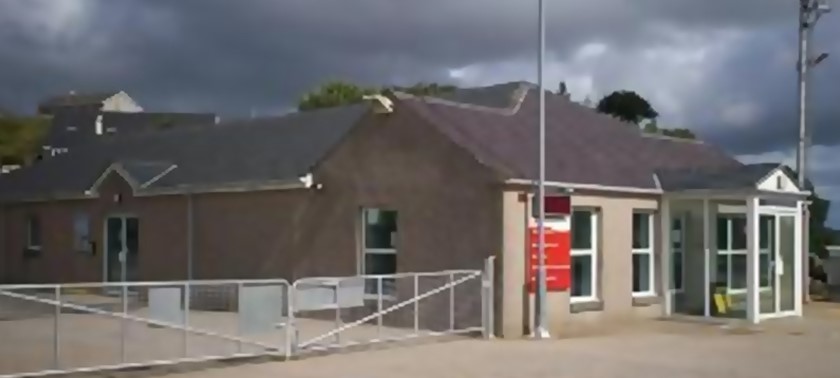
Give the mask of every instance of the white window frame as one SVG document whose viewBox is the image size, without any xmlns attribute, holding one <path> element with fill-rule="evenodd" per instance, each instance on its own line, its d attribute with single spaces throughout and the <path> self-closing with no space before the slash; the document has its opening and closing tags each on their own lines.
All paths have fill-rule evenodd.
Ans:
<svg viewBox="0 0 840 378">
<path fill-rule="evenodd" d="M 591 208 L 572 208 L 572 214 L 570 214 L 570 227 L 574 227 L 572 221 L 572 216 L 576 211 L 589 213 L 590 217 L 591 230 L 590 237 L 591 239 L 590 248 L 586 249 L 579 249 L 571 248 L 570 253 L 571 257 L 578 256 L 590 256 L 591 265 L 590 282 L 591 291 L 590 295 L 582 296 L 578 296 L 572 295 L 572 288 L 570 287 L 570 303 L 576 303 L 595 302 L 599 300 L 598 294 L 599 290 L 598 281 L 599 283 L 598 254 L 598 218 L 596 210 Z M 570 286 L 575 283 L 573 275 L 571 278 L 572 281 Z"/>
<path fill-rule="evenodd" d="M 26 218 L 26 249 L 31 250 L 39 251 L 42 249 L 43 239 L 43 229 L 40 219 L 37 215 L 28 215 Z M 33 230 L 35 221 L 37 223 L 39 228 L 38 232 L 40 239 L 37 244 L 33 242 Z"/>
<path fill-rule="evenodd" d="M 655 284 L 655 274 L 654 270 L 655 266 L 654 259 L 654 213 L 647 211 L 634 211 L 633 216 L 637 215 L 646 216 L 648 221 L 648 246 L 644 248 L 632 248 L 632 236 L 631 240 L 632 255 L 648 255 L 648 290 L 642 291 L 632 291 L 632 295 L 634 298 L 639 297 L 650 297 L 656 295 Z M 632 260 L 631 262 L 631 275 L 633 282 L 631 282 L 631 290 L 636 277 L 632 273 Z M 635 230 L 632 234 L 635 235 Z"/>
<path fill-rule="evenodd" d="M 715 245 L 717 249 L 717 258 L 727 258 L 727 294 L 747 294 L 747 288 L 732 288 L 733 279 L 732 272 L 732 261 L 731 256 L 740 255 L 744 256 L 749 265 L 747 249 L 733 249 L 732 245 L 733 241 L 733 218 L 740 217 L 746 218 L 746 214 L 735 212 L 718 212 L 717 219 L 722 217 L 727 219 L 727 249 L 719 249 L 717 240 L 715 240 Z M 773 257 L 769 248 L 759 248 L 759 260 L 762 255 L 768 255 L 768 258 Z M 767 286 L 759 286 L 759 291 L 770 291 L 772 288 L 772 278 Z M 761 241 L 759 233 L 759 246 Z"/>
<path fill-rule="evenodd" d="M 373 255 L 393 255 L 398 256 L 396 247 L 392 248 L 367 248 L 367 213 L 369 210 L 388 211 L 396 211 L 387 209 L 367 207 L 361 209 L 360 215 L 361 235 L 361 250 L 358 267 L 360 276 L 367 276 L 366 256 L 370 254 Z M 378 290 L 374 292 L 368 291 L 366 284 L 365 286 L 364 299 L 378 299 L 380 296 Z M 393 299 L 395 295 L 384 290 L 387 293 L 380 295 L 385 299 Z M 397 222 L 399 222 L 399 213 L 397 213 Z M 392 241 L 392 244 L 396 244 L 396 241 Z M 396 270 L 393 274 L 397 274 Z"/>
</svg>

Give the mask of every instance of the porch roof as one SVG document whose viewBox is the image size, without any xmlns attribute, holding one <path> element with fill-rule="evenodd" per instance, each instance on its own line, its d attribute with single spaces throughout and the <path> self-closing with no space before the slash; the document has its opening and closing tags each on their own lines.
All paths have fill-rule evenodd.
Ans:
<svg viewBox="0 0 840 378">
<path fill-rule="evenodd" d="M 655 175 L 665 195 L 681 198 L 709 198 L 742 199 L 755 196 L 766 198 L 771 197 L 781 197 L 785 198 L 806 196 L 811 195 L 809 191 L 802 190 L 796 182 L 796 177 L 790 169 L 782 164 L 750 164 L 734 168 L 710 170 L 658 170 Z"/>
</svg>

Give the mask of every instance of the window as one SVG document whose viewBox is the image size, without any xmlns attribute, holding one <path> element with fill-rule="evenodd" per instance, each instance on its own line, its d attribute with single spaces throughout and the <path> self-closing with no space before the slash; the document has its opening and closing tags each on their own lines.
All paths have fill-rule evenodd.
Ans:
<svg viewBox="0 0 840 378">
<path fill-rule="evenodd" d="M 73 220 L 74 248 L 76 252 L 90 252 L 90 238 L 89 217 L 84 213 L 75 213 Z"/>
<path fill-rule="evenodd" d="M 27 250 L 40 250 L 42 246 L 41 231 L 41 225 L 40 220 L 36 215 L 32 215 L 27 218 L 26 229 L 26 244 Z"/>
<path fill-rule="evenodd" d="M 391 275 L 397 273 L 397 251 L 396 247 L 397 229 L 397 211 L 374 209 L 364 209 L 362 214 L 363 222 L 363 254 L 361 270 L 364 275 Z M 382 282 L 383 294 L 394 294 L 395 279 L 386 277 Z M 366 294 L 379 294 L 378 280 L 366 280 Z"/>
<path fill-rule="evenodd" d="M 671 244 L 671 289 L 678 292 L 683 290 L 683 286 L 684 248 L 683 249 L 684 241 L 685 219 L 681 217 L 672 219 L 671 236 L 670 240 Z"/>
<path fill-rule="evenodd" d="M 584 210 L 573 210 L 571 217 L 571 288 L 571 302 L 595 301 L 597 294 L 597 251 L 596 238 L 597 232 L 596 215 L 594 211 Z"/>
<path fill-rule="evenodd" d="M 632 284 L 633 296 L 647 296 L 654 295 L 654 275 L 653 246 L 652 242 L 653 238 L 653 230 L 652 223 L 653 215 L 650 213 L 638 212 L 634 212 L 632 220 L 633 224 L 632 257 L 633 280 Z"/>
<path fill-rule="evenodd" d="M 726 288 L 731 293 L 745 292 L 747 287 L 747 224 L 745 215 L 735 214 L 723 214 L 718 216 L 717 223 L 717 243 L 718 247 L 716 267 L 716 282 L 717 286 Z M 760 266 L 759 279 L 760 288 L 770 288 L 770 253 L 773 242 L 773 217 L 761 216 L 760 221 L 759 250 L 759 262 Z"/>
</svg>

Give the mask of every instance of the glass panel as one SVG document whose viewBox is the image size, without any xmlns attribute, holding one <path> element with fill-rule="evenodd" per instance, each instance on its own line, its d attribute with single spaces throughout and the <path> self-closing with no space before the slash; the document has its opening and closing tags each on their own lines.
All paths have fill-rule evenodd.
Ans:
<svg viewBox="0 0 840 378">
<path fill-rule="evenodd" d="M 75 250 L 81 252 L 87 252 L 91 249 L 89 243 L 90 239 L 89 218 L 86 213 L 76 213 L 73 219 L 74 241 Z"/>
<path fill-rule="evenodd" d="M 683 242 L 682 238 L 683 236 L 683 227 L 681 219 L 678 218 L 673 220 L 672 224 L 672 228 L 671 237 L 672 248 L 677 249 L 682 248 Z"/>
<path fill-rule="evenodd" d="M 120 281 L 122 278 L 122 265 L 120 259 L 120 253 L 123 248 L 123 233 L 122 231 L 123 223 L 121 218 L 108 218 L 106 222 L 106 233 L 107 239 L 106 250 L 108 266 L 106 272 L 107 274 L 106 281 Z"/>
<path fill-rule="evenodd" d="M 782 274 L 778 277 L 779 283 L 780 311 L 791 311 L 795 310 L 795 280 L 794 259 L 796 255 L 796 245 L 794 237 L 795 227 L 795 217 L 791 216 L 783 216 L 779 218 L 779 262 L 780 266 L 778 271 Z"/>
<path fill-rule="evenodd" d="M 720 215 L 717 219 L 717 226 L 716 230 L 717 242 L 717 250 L 729 250 L 729 219 Z"/>
<path fill-rule="evenodd" d="M 649 238 L 650 234 L 650 215 L 643 213 L 633 213 L 633 232 L 632 249 L 645 249 L 650 247 L 650 242 Z"/>
<path fill-rule="evenodd" d="M 571 288 L 572 296 L 583 297 L 588 297 L 593 295 L 592 290 L 592 255 L 576 255 L 571 257 L 572 263 L 571 269 L 572 279 Z"/>
<path fill-rule="evenodd" d="M 138 256 L 139 250 L 139 220 L 136 218 L 125 218 L 126 236 L 126 243 L 125 247 L 127 252 L 126 271 L 127 280 L 132 281 L 138 280 L 139 276 Z"/>
<path fill-rule="evenodd" d="M 373 249 L 392 249 L 396 248 L 397 217 L 397 212 L 393 211 L 376 209 L 367 209 L 364 211 L 365 223 L 365 247 Z"/>
<path fill-rule="evenodd" d="M 651 290 L 650 280 L 651 276 L 650 265 L 650 254 L 644 253 L 633 253 L 633 293 L 648 292 Z"/>
<path fill-rule="evenodd" d="M 29 216 L 27 223 L 27 247 L 41 247 L 42 243 L 41 238 L 41 223 L 39 217 L 35 216 Z"/>
<path fill-rule="evenodd" d="M 774 229 L 775 225 L 774 216 L 762 215 L 760 218 L 760 249 L 764 250 L 768 250 L 772 243 L 771 239 L 773 238 L 775 234 Z"/>
<path fill-rule="evenodd" d="M 760 271 L 759 272 L 759 283 L 760 287 L 765 288 L 770 286 L 771 269 L 770 262 L 770 253 L 761 253 L 759 256 Z"/>
<path fill-rule="evenodd" d="M 592 213 L 588 211 L 574 211 L 571 218 L 571 239 L 572 249 L 584 250 L 592 248 Z"/>
<path fill-rule="evenodd" d="M 741 289 L 746 289 L 747 277 L 747 255 L 738 253 L 730 255 L 730 265 L 731 263 L 730 272 L 729 287 L 736 290 Z"/>
<path fill-rule="evenodd" d="M 746 227 L 746 218 L 740 216 L 732 217 L 731 225 L 732 239 L 732 250 L 744 250 L 747 248 Z"/>
<path fill-rule="evenodd" d="M 396 254 L 392 253 L 367 253 L 365 256 L 365 274 L 370 275 L 386 275 L 395 274 L 397 270 Z M 395 278 L 382 278 L 383 294 L 393 294 L 395 287 Z M 373 294 L 378 293 L 378 281 L 373 279 L 366 280 L 366 292 Z"/>
<path fill-rule="evenodd" d="M 729 262 L 728 255 L 722 254 L 718 254 L 716 257 L 716 276 L 712 284 L 718 287 L 728 287 L 729 269 Z"/>
<path fill-rule="evenodd" d="M 683 253 L 677 252 L 672 255 L 672 289 L 679 290 L 683 290 Z"/>
</svg>

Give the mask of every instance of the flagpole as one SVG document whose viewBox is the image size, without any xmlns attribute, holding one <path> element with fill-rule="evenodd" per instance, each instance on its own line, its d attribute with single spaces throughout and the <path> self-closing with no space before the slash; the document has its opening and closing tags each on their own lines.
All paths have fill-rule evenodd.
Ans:
<svg viewBox="0 0 840 378">
<path fill-rule="evenodd" d="M 547 311 L 546 302 L 547 297 L 545 255 L 545 133 L 545 99 L 544 76 L 545 34 L 545 7 L 544 0 L 538 0 L 539 6 L 539 19 L 538 23 L 539 35 L 538 70 L 539 102 L 539 163 L 538 204 L 539 217 L 538 222 L 538 257 L 537 282 L 537 297 L 535 301 L 535 323 L 534 338 L 543 339 L 550 337 L 546 324 Z"/>
</svg>

